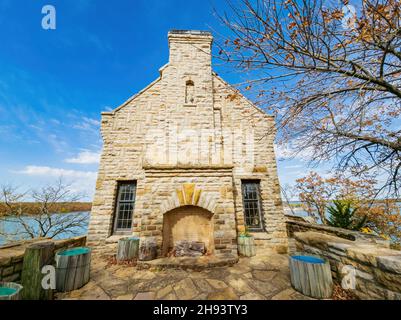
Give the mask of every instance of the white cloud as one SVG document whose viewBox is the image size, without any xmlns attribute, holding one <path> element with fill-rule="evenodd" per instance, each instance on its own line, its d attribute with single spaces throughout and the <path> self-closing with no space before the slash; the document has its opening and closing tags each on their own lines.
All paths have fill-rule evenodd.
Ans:
<svg viewBox="0 0 401 320">
<path fill-rule="evenodd" d="M 313 155 L 313 151 L 312 148 L 305 148 L 301 150 L 296 150 L 296 149 L 293 145 L 289 144 L 274 144 L 275 151 L 276 155 L 276 158 L 280 160 L 287 159 L 296 159 L 304 161 L 307 161 L 311 159 Z"/>
<path fill-rule="evenodd" d="M 86 117 L 83 118 L 84 122 L 85 122 L 95 126 L 99 126 L 100 125 L 100 121 L 98 121 L 98 120 Z"/>
<path fill-rule="evenodd" d="M 58 177 L 63 176 L 61 177 L 76 178 L 92 178 L 96 179 L 97 173 L 92 171 L 83 171 L 71 170 L 59 168 L 54 168 L 46 166 L 40 166 L 30 165 L 21 170 L 16 172 L 16 173 L 28 175 L 33 176 L 41 176 L 46 175 L 44 176 Z"/>
<path fill-rule="evenodd" d="M 114 108 L 110 106 L 105 106 L 104 109 L 106 112 L 110 112 L 114 110 L 116 108 Z"/>
<path fill-rule="evenodd" d="M 57 134 L 48 131 L 44 124 L 43 124 L 39 122 L 36 124 L 31 124 L 27 126 L 32 129 L 35 133 L 37 138 L 44 141 L 50 145 L 53 149 L 55 152 L 60 153 L 64 152 L 68 147 L 68 143 L 61 137 Z"/>
<path fill-rule="evenodd" d="M 70 190 L 71 192 L 83 194 L 87 200 L 92 198 L 94 193 L 97 175 L 97 172 L 91 171 L 68 170 L 68 169 L 50 167 L 46 166 L 40 166 L 30 165 L 19 171 L 14 171 L 15 173 L 39 178 L 44 181 L 50 178 L 62 178 L 66 182 L 70 184 Z"/>
<path fill-rule="evenodd" d="M 287 145 L 279 144 L 274 144 L 274 147 L 277 160 L 278 159 L 284 159 L 291 158 L 291 150 Z"/>
<path fill-rule="evenodd" d="M 69 158 L 64 161 L 68 163 L 81 164 L 95 164 L 99 163 L 100 159 L 100 152 L 92 152 L 87 150 L 83 150 L 85 151 L 80 152 L 77 156 L 73 158 Z"/>
<path fill-rule="evenodd" d="M 301 165 L 297 164 L 295 165 L 288 165 L 283 168 L 285 169 L 298 169 L 304 167 Z"/>
<path fill-rule="evenodd" d="M 96 134 L 98 133 L 100 125 L 100 121 L 98 121 L 98 120 L 86 117 L 83 117 L 81 122 L 74 125 L 73 124 L 73 128 L 85 131 L 89 131 Z"/>
<path fill-rule="evenodd" d="M 61 125 L 61 122 L 59 120 L 55 119 L 49 119 L 51 120 L 49 121 L 55 125 Z"/>
</svg>

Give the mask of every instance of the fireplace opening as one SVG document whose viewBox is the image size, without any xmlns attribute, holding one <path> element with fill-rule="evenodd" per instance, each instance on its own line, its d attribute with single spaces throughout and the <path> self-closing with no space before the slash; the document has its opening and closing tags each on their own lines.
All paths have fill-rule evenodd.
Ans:
<svg viewBox="0 0 401 320">
<path fill-rule="evenodd" d="M 175 257 L 189 256 L 193 257 L 212 254 L 214 245 L 213 239 L 212 214 L 209 210 L 194 206 L 185 206 L 169 211 L 164 215 L 163 224 L 163 256 L 177 256 Z"/>
</svg>

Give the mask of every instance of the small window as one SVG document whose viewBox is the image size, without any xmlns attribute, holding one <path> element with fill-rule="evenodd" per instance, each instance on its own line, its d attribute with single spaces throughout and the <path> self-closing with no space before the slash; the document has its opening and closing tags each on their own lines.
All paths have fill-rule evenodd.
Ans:
<svg viewBox="0 0 401 320">
<path fill-rule="evenodd" d="M 118 196 L 116 205 L 115 220 L 115 224 L 114 228 L 115 232 L 127 232 L 131 231 L 132 227 L 133 212 L 135 207 L 136 189 L 136 182 L 120 182 L 118 185 Z"/>
<path fill-rule="evenodd" d="M 260 204 L 260 185 L 259 181 L 242 181 L 242 191 L 244 211 L 245 224 L 250 230 L 257 231 L 262 231 L 263 227 L 262 216 Z"/>
<path fill-rule="evenodd" d="M 189 79 L 186 83 L 185 101 L 186 104 L 193 104 L 195 100 L 194 99 L 194 82 L 190 80 Z"/>
</svg>

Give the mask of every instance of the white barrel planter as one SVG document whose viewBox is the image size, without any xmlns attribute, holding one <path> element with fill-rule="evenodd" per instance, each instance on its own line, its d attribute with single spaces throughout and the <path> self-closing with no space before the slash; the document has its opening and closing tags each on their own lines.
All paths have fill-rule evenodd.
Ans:
<svg viewBox="0 0 401 320">
<path fill-rule="evenodd" d="M 0 282 L 0 300 L 21 300 L 21 291 L 24 287 L 16 283 L 10 282 Z"/>
<path fill-rule="evenodd" d="M 117 250 L 117 254 L 116 258 L 118 262 L 125 261 L 130 261 L 134 259 L 138 258 L 139 250 L 139 245 L 140 239 L 136 237 L 127 237 L 125 238 L 119 239 L 118 244 Z"/>
<path fill-rule="evenodd" d="M 330 265 L 328 260 L 324 258 L 307 254 L 296 254 L 289 257 L 289 262 L 291 281 L 292 286 L 298 291 L 307 296 L 319 299 L 327 299 L 332 297 L 333 287 L 332 275 Z"/>
<path fill-rule="evenodd" d="M 56 263 L 56 287 L 57 291 L 62 292 L 67 292 L 75 290 L 80 288 L 89 282 L 90 276 L 91 249 L 86 247 L 78 247 L 76 248 L 71 248 L 57 253 L 55 257 Z"/>
<path fill-rule="evenodd" d="M 241 235 L 238 238 L 238 246 L 239 254 L 243 256 L 250 257 L 255 256 L 256 252 L 256 250 L 253 236 L 249 236 Z"/>
</svg>

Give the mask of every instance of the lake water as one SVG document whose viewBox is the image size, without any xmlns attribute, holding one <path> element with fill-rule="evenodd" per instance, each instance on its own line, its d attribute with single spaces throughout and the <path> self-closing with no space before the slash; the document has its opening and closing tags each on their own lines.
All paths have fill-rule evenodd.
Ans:
<svg viewBox="0 0 401 320">
<path fill-rule="evenodd" d="M 63 232 L 57 235 L 54 239 L 62 239 L 69 238 L 74 236 L 85 235 L 87 232 L 89 221 L 89 212 L 78 212 L 72 213 L 63 214 L 63 216 L 69 216 L 73 217 L 78 215 L 84 217 L 84 224 L 80 227 L 73 228 L 74 234 L 71 234 L 71 232 Z M 21 228 L 20 225 L 6 219 L 0 217 L 0 245 L 4 245 L 11 240 L 7 241 L 1 234 L 2 231 L 6 231 L 8 233 L 17 233 L 17 236 L 13 237 L 13 241 L 28 239 L 30 238 L 25 236 L 25 237 L 18 232 L 18 227 Z M 284 210 L 286 214 L 294 215 L 304 217 L 309 216 L 303 209 L 299 207 L 293 208 L 294 213 L 286 206 L 284 206 Z M 23 218 L 25 223 L 31 228 L 35 229 L 36 231 L 38 227 L 32 217 L 27 216 Z M 401 208 L 401 201 L 399 204 Z M 297 201 L 293 203 L 298 203 Z"/>
<path fill-rule="evenodd" d="M 31 239 L 25 235 L 23 235 L 19 228 L 23 228 L 20 224 L 4 218 L 0 218 L 0 246 L 13 241 Z M 71 213 L 63 214 L 63 216 L 69 217 L 67 216 L 73 217 L 78 215 L 84 217 L 86 222 L 82 227 L 73 228 L 74 234 L 70 232 L 62 232 L 53 239 L 64 239 L 76 236 L 83 235 L 87 234 L 87 232 L 89 221 L 89 216 L 90 212 L 77 212 L 75 213 Z M 36 231 L 38 230 L 38 226 L 32 217 L 26 216 L 22 219 L 28 226 Z M 12 240 L 8 240 L 3 236 L 1 235 L 2 231 L 7 233 L 18 234 Z M 307 216 L 307 213 L 300 208 L 294 208 L 296 215 L 301 216 Z M 289 208 L 286 208 L 285 211 L 288 214 L 292 214 Z"/>
<path fill-rule="evenodd" d="M 13 222 L 14 219 L 0 218 L 0 246 L 10 242 L 15 241 L 29 239 L 29 236 L 23 234 L 21 228 L 23 228 L 20 223 Z M 63 239 L 72 237 L 76 236 L 85 235 L 87 232 L 89 221 L 89 212 L 76 212 L 72 213 L 61 214 L 65 217 L 69 217 L 73 218 L 79 216 L 83 217 L 83 222 L 81 227 L 75 227 L 71 229 L 74 233 L 66 231 L 63 232 L 54 237 L 54 239 Z M 37 222 L 31 217 L 25 216 L 22 220 L 31 228 L 37 232 L 38 228 Z M 16 236 L 13 236 L 12 240 L 8 240 L 3 236 L 1 235 L 2 231 L 8 234 L 16 234 Z M 59 215 L 60 214 L 54 214 L 53 217 L 54 219 L 58 218 L 54 216 Z"/>
</svg>

